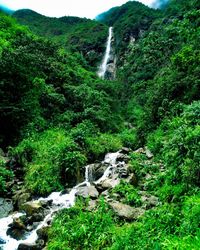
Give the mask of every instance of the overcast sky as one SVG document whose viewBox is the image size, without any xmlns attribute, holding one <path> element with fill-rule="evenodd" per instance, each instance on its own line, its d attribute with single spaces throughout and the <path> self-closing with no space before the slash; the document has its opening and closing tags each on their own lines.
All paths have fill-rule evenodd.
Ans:
<svg viewBox="0 0 200 250">
<path fill-rule="evenodd" d="M 99 14 L 115 6 L 118 6 L 123 4 L 127 2 L 129 0 L 0 0 L 0 5 L 6 6 L 7 7 L 13 10 L 28 8 L 47 16 L 52 16 L 57 17 L 69 15 L 70 16 L 77 16 L 82 17 L 93 18 Z M 149 5 L 156 0 L 140 0 L 139 1 L 145 3 L 143 4 Z"/>
</svg>

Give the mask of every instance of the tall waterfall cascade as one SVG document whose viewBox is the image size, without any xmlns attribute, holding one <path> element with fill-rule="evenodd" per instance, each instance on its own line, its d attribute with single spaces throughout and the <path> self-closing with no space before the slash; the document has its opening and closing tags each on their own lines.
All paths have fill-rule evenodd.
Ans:
<svg viewBox="0 0 200 250">
<path fill-rule="evenodd" d="M 38 224 L 35 228 L 26 233 L 23 240 L 17 240 L 8 235 L 7 232 L 14 220 L 21 217 L 27 215 L 23 212 L 16 212 L 7 217 L 0 219 L 0 250 L 17 250 L 20 244 L 34 244 L 38 238 L 37 231 L 42 228 L 48 225 L 52 220 L 56 212 L 62 209 L 67 208 L 74 206 L 75 202 L 76 195 L 80 188 L 85 187 L 85 186 L 90 187 L 90 183 L 93 179 L 92 173 L 92 169 L 89 167 L 94 164 L 92 164 L 85 167 L 85 181 L 75 186 L 69 193 L 65 194 L 61 192 L 54 192 L 50 194 L 47 198 L 40 198 L 31 202 L 43 202 L 43 203 L 47 202 L 49 205 L 45 218 L 40 222 Z M 115 153 L 108 153 L 105 158 L 102 162 L 106 167 L 106 168 L 102 176 L 98 180 L 92 183 L 98 184 L 103 181 L 107 178 L 112 178 L 114 173 L 117 168 L 117 158 L 120 154 L 120 151 Z"/>
<path fill-rule="evenodd" d="M 108 78 L 113 78 L 114 76 L 114 71 L 113 69 L 112 72 L 109 73 L 113 76 L 106 77 L 106 74 L 109 70 L 110 72 L 109 67 L 111 68 L 115 68 L 112 66 L 115 66 L 112 44 L 113 38 L 113 27 L 109 27 L 109 33 L 107 41 L 105 54 L 102 62 L 99 68 L 98 75 L 99 77 L 103 79 Z"/>
</svg>

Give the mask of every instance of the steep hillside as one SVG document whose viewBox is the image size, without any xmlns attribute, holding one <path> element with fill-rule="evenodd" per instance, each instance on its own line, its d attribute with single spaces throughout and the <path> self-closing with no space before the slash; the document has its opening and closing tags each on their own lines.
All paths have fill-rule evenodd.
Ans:
<svg viewBox="0 0 200 250">
<path fill-rule="evenodd" d="M 115 52 L 118 57 L 118 64 L 123 64 L 124 55 L 130 42 L 137 40 L 142 37 L 143 33 L 148 30 L 154 20 L 161 14 L 159 10 L 151 9 L 139 2 L 131 1 L 121 6 L 113 8 L 107 12 L 100 14 L 96 19 L 110 26 L 114 26 L 115 42 Z"/>
<path fill-rule="evenodd" d="M 200 250 L 200 80 L 200 8 L 198 0 L 171 0 L 159 10 L 155 10 L 136 2 L 129 2 L 123 6 L 114 8 L 98 17 L 104 24 L 89 20 L 74 17 L 48 18 L 28 10 L 19 11 L 14 14 L 21 22 L 25 22 L 38 36 L 9 16 L 0 13 L 0 149 L 0 188 L 0 201 L 7 212 L 8 197 L 13 201 L 15 211 L 27 211 L 25 215 L 13 220 L 10 216 L 0 221 L 0 248 L 8 245 L 10 238 L 6 234 L 18 240 L 37 234 L 39 238 L 31 247 L 35 249 L 62 250 L 90 249 L 129 250 Z M 105 81 L 97 77 L 96 70 L 90 71 L 84 56 L 92 66 L 97 65 L 91 60 L 94 48 L 94 59 L 102 52 L 109 25 L 114 27 L 114 38 L 110 35 L 109 51 L 114 51 L 117 59 L 117 72 L 115 81 Z M 22 245 L 17 249 L 29 249 L 29 242 L 18 241 Z M 0 217 L 8 216 L 13 210 L 12 206 L 5 216 L 0 208 Z M 111 52 L 107 65 L 115 60 Z M 46 199 L 37 199 L 49 195 Z M 99 44 L 98 37 L 104 44 Z M 95 37 L 92 26 L 95 30 Z"/>
<path fill-rule="evenodd" d="M 108 27 L 103 24 L 90 19 L 75 17 L 71 17 L 67 16 L 59 18 L 52 18 L 41 15 L 31 10 L 26 10 L 22 10 L 16 11 L 13 15 L 17 20 L 20 24 L 28 26 L 32 32 L 36 34 L 44 37 L 49 38 L 63 46 L 67 49 L 73 52 L 78 52 L 82 54 L 90 66 L 94 67 L 98 65 L 103 55 L 105 49 L 105 45 L 108 31 Z"/>
<path fill-rule="evenodd" d="M 113 25 L 116 39 L 115 49 L 118 56 L 118 79 L 122 84 L 121 99 L 126 125 L 124 132 L 126 140 L 125 144 L 134 149 L 148 144 L 148 148 L 140 148 L 129 154 L 130 160 L 130 171 L 134 171 L 137 182 L 133 184 L 121 181 L 119 185 L 103 194 L 97 202 L 96 208 L 91 207 L 92 201 L 87 208 L 87 202 L 80 204 L 76 207 L 59 214 L 55 220 L 49 235 L 50 239 L 48 245 L 49 249 L 54 250 L 59 245 L 61 249 L 81 248 L 84 244 L 85 249 L 106 249 L 119 250 L 123 249 L 140 250 L 158 249 L 169 250 L 186 250 L 190 249 L 198 250 L 200 246 L 199 220 L 200 216 L 200 129 L 200 79 L 200 49 L 199 45 L 200 29 L 200 18 L 199 1 L 171 0 L 162 10 L 157 12 L 137 3 L 130 3 L 113 9 L 97 18 L 109 25 Z M 134 207 L 135 216 L 145 208 L 145 214 L 137 219 L 128 217 Z M 127 15 L 132 6 L 138 6 L 137 13 L 133 10 Z M 146 149 L 150 149 L 153 154 L 146 155 Z M 57 237 L 61 225 L 63 233 Z M 122 46 L 121 55 L 118 47 Z M 77 226 L 80 221 L 82 228 Z M 140 33 L 141 27 L 145 27 L 141 33 Z M 134 39 L 130 42 L 131 34 Z M 96 233 L 90 234 L 91 230 Z M 132 208 L 128 207 L 131 203 Z M 136 15 L 137 19 L 133 19 Z M 144 20 L 148 20 L 146 24 Z"/>
</svg>

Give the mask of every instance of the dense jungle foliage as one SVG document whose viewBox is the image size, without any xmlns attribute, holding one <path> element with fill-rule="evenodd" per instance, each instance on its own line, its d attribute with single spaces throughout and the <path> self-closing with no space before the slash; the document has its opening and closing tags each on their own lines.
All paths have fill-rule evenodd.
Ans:
<svg viewBox="0 0 200 250">
<path fill-rule="evenodd" d="M 47 18 L 32 12 L 27 19 L 27 9 L 23 18 L 23 10 L 13 15 L 21 22 L 28 25 L 30 29 L 20 25 L 11 17 L 1 13 L 0 20 L 0 142 L 3 149 L 13 161 L 7 162 L 0 158 L 0 194 L 5 197 L 9 188 L 7 184 L 16 174 L 16 169 L 20 169 L 25 186 L 33 195 L 46 195 L 53 191 L 72 186 L 81 180 L 86 164 L 103 159 L 105 152 L 115 152 L 123 146 L 132 148 L 130 167 L 137 177 L 139 185 L 120 183 L 113 191 L 122 197 L 124 203 L 138 208 L 141 204 L 140 192 L 142 187 L 149 194 L 157 196 L 160 202 L 155 208 L 147 210 L 143 216 L 132 222 L 117 218 L 103 199 L 99 201 L 97 209 L 91 213 L 87 208 L 86 201 L 78 201 L 75 207 L 61 211 L 55 218 L 49 233 L 48 250 L 85 249 L 113 249 L 158 250 L 162 249 L 173 250 L 198 250 L 200 246 L 200 92 L 200 46 L 199 42 L 200 32 L 200 4 L 198 0 L 171 0 L 159 10 L 151 9 L 138 2 L 129 2 L 123 6 L 114 8 L 98 17 L 102 23 L 71 17 L 52 19 L 49 29 L 43 28 L 48 33 L 38 33 L 38 24 L 45 28 L 48 24 Z M 98 38 L 96 42 L 91 40 L 97 54 L 105 49 L 102 45 L 107 36 L 108 24 L 114 27 L 114 47 L 117 59 L 117 76 L 115 81 L 99 80 L 95 73 L 95 55 L 91 62 L 84 50 L 84 46 L 89 46 L 90 39 Z M 149 161 L 146 156 L 133 153 L 137 148 L 147 146 L 155 156 Z M 57 36 L 57 27 L 61 21 L 67 22 L 67 29 Z M 96 32 L 100 29 L 99 37 L 93 36 L 93 26 Z M 69 47 L 62 41 L 69 41 Z M 81 42 L 86 29 L 87 33 Z M 152 178 L 146 179 L 147 174 Z M 89 66 L 93 66 L 93 72 Z"/>
<path fill-rule="evenodd" d="M 83 18 L 67 16 L 59 18 L 52 18 L 41 15 L 31 10 L 20 10 L 13 13 L 13 17 L 15 17 L 20 24 L 25 25 L 29 27 L 31 31 L 38 35 L 50 38 L 55 42 L 69 50 L 73 52 L 78 52 L 82 54 L 86 60 L 89 66 L 94 69 L 99 64 L 104 52 L 104 47 L 107 37 L 107 26 L 94 20 Z"/>
</svg>

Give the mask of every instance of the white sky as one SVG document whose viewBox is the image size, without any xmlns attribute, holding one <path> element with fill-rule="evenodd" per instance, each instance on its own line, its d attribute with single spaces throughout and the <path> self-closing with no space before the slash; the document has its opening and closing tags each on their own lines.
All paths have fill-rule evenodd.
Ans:
<svg viewBox="0 0 200 250">
<path fill-rule="evenodd" d="M 115 6 L 121 5 L 127 2 L 129 0 L 0 0 L 0 5 L 3 5 L 13 10 L 22 9 L 31 9 L 41 14 L 48 16 L 56 17 L 65 16 L 77 16 L 82 17 L 93 18 L 99 14 Z M 147 5 L 149 5 L 156 0 L 138 0 Z"/>
</svg>

